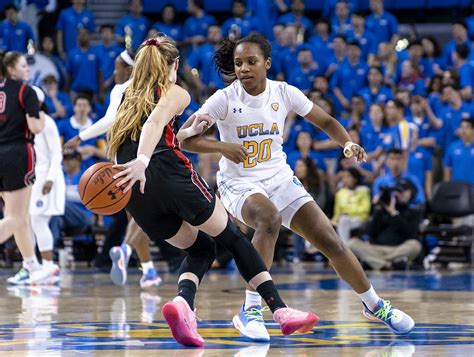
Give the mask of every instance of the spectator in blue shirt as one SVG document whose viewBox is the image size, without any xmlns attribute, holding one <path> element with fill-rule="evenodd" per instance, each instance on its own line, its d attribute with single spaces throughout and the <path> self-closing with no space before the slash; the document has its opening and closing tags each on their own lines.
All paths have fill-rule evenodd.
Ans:
<svg viewBox="0 0 474 357">
<path fill-rule="evenodd" d="M 463 119 L 461 123 L 459 131 L 461 139 L 452 143 L 449 147 L 444 158 L 444 181 L 454 181 L 467 182 L 474 186 L 474 120 L 472 117 L 469 119 Z"/>
<path fill-rule="evenodd" d="M 397 87 L 401 89 L 405 89 L 412 95 L 425 95 L 425 82 L 419 72 L 418 68 L 412 60 L 404 60 L 401 65 L 401 72 Z"/>
<path fill-rule="evenodd" d="M 313 57 L 318 59 L 320 61 L 324 60 L 326 67 L 332 52 L 330 48 L 331 43 L 330 30 L 330 22 L 326 19 L 322 18 L 317 21 L 315 28 L 315 34 L 309 38 L 308 43 L 312 46 L 313 52 Z"/>
<path fill-rule="evenodd" d="M 53 75 L 49 75 L 44 78 L 42 87 L 46 95 L 44 103 L 46 106 L 51 117 L 56 120 L 61 120 L 67 117 L 70 117 L 73 113 L 72 104 L 67 93 L 59 90 L 59 84 L 57 80 Z"/>
<path fill-rule="evenodd" d="M 462 99 L 466 101 L 470 101 L 472 97 L 473 93 L 474 81 L 474 66 L 468 62 L 469 51 L 469 47 L 464 44 L 459 44 L 455 46 L 455 50 L 452 54 L 452 59 L 454 66 L 457 70 L 459 74 L 459 80 L 460 92 Z"/>
<path fill-rule="evenodd" d="M 396 43 L 398 37 L 398 22 L 395 16 L 384 10 L 384 0 L 370 0 L 370 8 L 372 12 L 367 18 L 366 23 L 366 28 L 370 33 L 374 34 L 376 41 L 377 45 L 382 42 L 389 42 Z"/>
<path fill-rule="evenodd" d="M 472 114 L 472 110 L 469 104 L 465 102 L 463 102 L 459 93 L 452 85 L 448 84 L 443 87 L 443 98 L 447 99 L 447 104 L 442 111 L 440 117 L 443 121 L 443 127 L 442 131 L 444 135 L 440 143 L 446 150 L 452 142 L 458 139 L 458 135 L 457 131 L 460 126 L 462 119 L 469 118 Z"/>
<path fill-rule="evenodd" d="M 79 29 L 78 42 L 79 46 L 75 48 L 68 53 L 67 65 L 67 69 L 70 75 L 70 85 L 68 86 L 72 91 L 77 92 L 88 90 L 95 94 L 103 94 L 103 79 L 101 67 L 101 62 L 99 57 L 96 53 L 90 46 L 90 35 L 88 30 L 84 28 Z"/>
<path fill-rule="evenodd" d="M 258 17 L 258 20 L 257 24 L 258 28 L 258 32 L 262 33 L 271 40 L 273 40 L 273 36 L 272 29 L 274 25 L 277 21 L 278 13 L 283 13 L 287 12 L 288 8 L 284 0 L 247 0 L 247 8 L 253 17 Z"/>
<path fill-rule="evenodd" d="M 310 34 L 313 26 L 312 21 L 304 15 L 304 10 L 305 8 L 304 1 L 300 0 L 292 0 L 291 5 L 291 12 L 283 15 L 278 18 L 278 22 L 287 25 L 292 25 L 297 26 L 298 30 L 302 28 L 304 29 L 304 33 Z"/>
<path fill-rule="evenodd" d="M 468 35 L 471 39 L 472 38 L 474 37 L 474 3 L 472 3 L 471 10 L 471 15 L 465 19 L 465 22 L 468 28 Z"/>
<path fill-rule="evenodd" d="M 346 36 L 352 30 L 352 26 L 350 14 L 349 4 L 344 0 L 337 2 L 335 12 L 335 16 L 331 20 L 332 30 L 333 34 L 338 34 Z"/>
<path fill-rule="evenodd" d="M 418 181 L 423 185 L 425 192 L 427 200 L 431 200 L 432 194 L 433 177 L 432 176 L 432 154 L 423 148 L 419 147 L 410 152 L 408 160 L 408 167 L 407 172 L 413 176 L 417 177 Z"/>
<path fill-rule="evenodd" d="M 120 18 L 116 26 L 116 33 L 118 42 L 124 44 L 126 48 L 137 49 L 141 44 L 147 35 L 150 24 L 148 19 L 142 15 L 142 0 L 129 0 L 129 14 Z"/>
<path fill-rule="evenodd" d="M 425 77 L 431 78 L 435 75 L 440 75 L 445 67 L 446 69 L 446 65 L 444 62 L 440 46 L 438 42 L 433 36 L 422 37 L 421 41 L 423 49 L 423 57 L 421 61 L 422 70 Z"/>
<path fill-rule="evenodd" d="M 114 78 L 113 77 L 115 64 L 115 60 L 122 50 L 122 49 L 119 45 L 115 43 L 114 33 L 114 29 L 113 25 L 109 24 L 103 24 L 100 29 L 101 44 L 94 46 L 93 49 L 97 54 L 100 60 L 103 78 L 104 80 L 104 87 L 109 88 L 113 83 Z"/>
<path fill-rule="evenodd" d="M 228 37 L 234 40 L 245 37 L 251 32 L 257 30 L 257 20 L 253 17 L 245 15 L 246 11 L 245 3 L 241 0 L 234 0 L 232 9 L 233 17 L 228 19 L 224 22 L 222 26 L 222 30 L 223 36 Z"/>
<path fill-rule="evenodd" d="M 213 25 L 208 28 L 208 38 L 209 42 L 194 49 L 188 59 L 186 67 L 188 71 L 197 70 L 198 76 L 192 76 L 192 78 L 196 78 L 199 82 L 197 84 L 199 88 L 206 89 L 205 95 L 218 89 L 224 88 L 224 84 L 215 67 L 213 64 L 213 55 L 222 39 L 222 35 L 220 27 L 216 25 Z"/>
<path fill-rule="evenodd" d="M 273 27 L 273 36 L 274 40 L 271 43 L 271 52 L 272 64 L 268 73 L 269 78 L 274 79 L 277 77 L 278 73 L 282 73 L 281 66 L 281 54 L 286 45 L 285 30 L 285 25 L 277 23 Z"/>
<path fill-rule="evenodd" d="M 456 45 L 464 44 L 470 48 L 472 47 L 469 40 L 467 32 L 467 28 L 465 23 L 460 21 L 453 23 L 452 30 L 452 39 L 444 46 L 443 55 L 444 61 L 448 69 L 453 66 L 452 54 L 455 51 Z"/>
<path fill-rule="evenodd" d="M 404 114 L 404 104 L 398 99 L 388 101 L 385 107 L 386 116 L 389 127 L 388 133 L 384 137 L 384 149 L 387 151 L 393 148 L 403 150 L 404 158 L 408 160 L 408 155 L 410 150 L 415 147 L 417 136 L 417 129 L 416 125 L 407 121 Z"/>
<path fill-rule="evenodd" d="M 423 96 L 414 96 L 411 100 L 409 121 L 413 123 L 417 126 L 418 132 L 417 146 L 422 148 L 432 154 L 439 138 L 442 133 L 440 129 L 443 125 L 443 121 L 436 117 L 428 101 Z"/>
<path fill-rule="evenodd" d="M 27 53 L 28 42 L 32 41 L 34 45 L 34 35 L 31 26 L 25 22 L 18 19 L 18 9 L 13 5 L 9 5 L 4 9 L 6 19 L 0 24 L 0 36 L 3 40 L 3 44 L 2 46 L 5 51 L 15 51 L 23 53 Z"/>
<path fill-rule="evenodd" d="M 287 80 L 289 84 L 293 85 L 298 88 L 305 93 L 308 93 L 312 88 L 313 82 L 316 77 L 324 73 L 322 66 L 318 62 L 313 59 L 312 53 L 308 47 L 300 47 L 297 51 L 297 58 L 298 64 L 291 69 L 288 75 Z"/>
<path fill-rule="evenodd" d="M 292 150 L 288 155 L 287 161 L 290 167 L 294 170 L 295 166 L 297 160 L 308 157 L 311 158 L 317 167 L 322 168 L 324 167 L 324 162 L 318 158 L 317 153 L 312 149 L 313 141 L 310 132 L 306 131 L 300 131 L 296 138 L 296 146 L 295 150 Z"/>
<path fill-rule="evenodd" d="M 216 19 L 212 16 L 205 13 L 203 9 L 203 0 L 188 0 L 187 11 L 191 16 L 186 19 L 184 23 L 184 36 L 186 43 L 191 45 L 196 46 L 205 42 L 208 31 L 209 26 L 216 24 Z"/>
<path fill-rule="evenodd" d="M 347 40 L 345 36 L 341 35 L 337 35 L 333 37 L 332 46 L 332 50 L 333 50 L 331 54 L 327 60 L 328 67 L 327 67 L 325 75 L 329 77 L 334 73 L 345 60 L 347 55 Z"/>
<path fill-rule="evenodd" d="M 388 170 L 386 174 L 375 179 L 372 189 L 373 204 L 377 204 L 381 193 L 381 187 L 395 187 L 400 179 L 406 179 L 411 181 L 417 188 L 417 192 L 415 197 L 412 202 L 412 205 L 423 205 L 426 201 L 424 191 L 417 177 L 406 172 L 406 162 L 403 158 L 403 152 L 399 149 L 394 148 L 387 153 L 386 166 Z"/>
<path fill-rule="evenodd" d="M 339 0 L 323 0 L 324 3 L 322 12 L 322 16 L 323 16 L 327 18 L 331 18 L 335 16 L 336 10 L 336 5 L 341 1 Z M 348 4 L 350 11 L 352 12 L 360 10 L 361 7 L 360 0 L 345 0 Z"/>
<path fill-rule="evenodd" d="M 359 44 L 355 41 L 348 43 L 347 58 L 334 73 L 331 79 L 331 86 L 337 99 L 336 106 L 336 113 L 340 112 L 343 110 L 349 110 L 351 105 L 351 100 L 353 96 L 366 86 L 368 66 L 364 61 L 361 61 L 361 49 Z"/>
<path fill-rule="evenodd" d="M 57 53 L 55 49 L 55 45 L 54 40 L 51 36 L 44 36 L 41 43 L 41 54 L 45 56 L 53 62 L 58 72 L 59 76 L 58 81 L 59 79 L 59 87 L 63 89 L 66 82 L 66 79 L 68 75 L 65 63 L 61 57 Z"/>
<path fill-rule="evenodd" d="M 80 94 L 76 96 L 74 103 L 74 115 L 57 123 L 59 133 L 63 142 L 64 143 L 77 136 L 79 132 L 91 126 L 93 122 L 89 115 L 91 112 L 91 102 L 88 96 Z M 82 168 L 86 169 L 98 161 L 99 160 L 107 160 L 105 138 L 101 136 L 102 137 L 95 138 L 81 142 L 77 150 L 81 153 L 82 159 Z"/>
<path fill-rule="evenodd" d="M 161 20 L 153 24 L 152 28 L 159 32 L 163 33 L 172 38 L 175 42 L 180 43 L 183 39 L 183 29 L 181 24 L 176 21 L 176 8 L 171 4 L 167 4 L 163 9 L 161 15 Z"/>
<path fill-rule="evenodd" d="M 372 63 L 375 58 L 377 51 L 377 45 L 376 40 L 373 34 L 365 30 L 365 18 L 362 12 L 354 12 L 351 16 L 352 29 L 346 35 L 349 41 L 358 41 L 361 47 L 362 54 L 361 55 L 363 60 L 369 62 L 367 63 Z"/>
<path fill-rule="evenodd" d="M 367 161 L 372 163 L 373 168 L 375 162 L 380 158 L 383 152 L 383 148 L 384 138 L 387 134 L 389 129 L 385 118 L 384 107 L 380 104 L 375 103 L 370 106 L 369 113 L 369 121 L 363 125 L 360 131 L 360 137 L 362 145 L 367 153 Z"/>
<path fill-rule="evenodd" d="M 279 56 L 280 70 L 277 76 L 277 80 L 287 80 L 289 75 L 290 70 L 297 64 L 298 42 L 297 30 L 296 26 L 292 25 L 286 26 L 284 31 L 285 41 L 285 46 L 282 50 Z"/>
<path fill-rule="evenodd" d="M 369 68 L 367 79 L 368 77 L 368 86 L 362 89 L 359 93 L 364 99 L 369 107 L 372 103 L 378 103 L 385 104 L 389 100 L 393 98 L 393 92 L 386 86 L 382 84 L 384 79 L 382 71 L 380 67 L 373 66 Z"/>
<path fill-rule="evenodd" d="M 72 6 L 61 11 L 56 25 L 57 35 L 57 39 L 56 43 L 59 55 L 66 61 L 67 53 L 77 46 L 78 31 L 80 28 L 84 28 L 93 33 L 95 30 L 94 14 L 85 8 L 85 0 L 72 0 Z"/>
</svg>

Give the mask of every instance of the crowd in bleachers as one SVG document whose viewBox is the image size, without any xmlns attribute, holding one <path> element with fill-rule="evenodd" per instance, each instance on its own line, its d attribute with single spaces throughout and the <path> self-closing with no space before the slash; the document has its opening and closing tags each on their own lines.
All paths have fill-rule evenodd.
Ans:
<svg viewBox="0 0 474 357">
<path fill-rule="evenodd" d="M 362 145 L 368 153 L 368 161 L 361 165 L 342 155 L 342 150 L 323 132 L 295 114 L 287 118 L 284 136 L 288 162 L 308 190 L 328 215 L 344 240 L 350 242 L 359 258 L 375 269 L 388 267 L 400 257 L 412 260 L 422 248 L 413 243 L 417 232 L 381 231 L 374 220 L 389 221 L 396 218 L 395 224 L 419 225 L 431 198 L 434 184 L 443 180 L 462 181 L 474 185 L 474 42 L 474 15 L 453 21 L 450 40 L 443 46 L 432 36 L 401 39 L 397 18 L 385 9 L 383 0 L 371 0 L 366 9 L 357 1 L 325 1 L 319 18 L 307 17 L 303 0 L 233 1 L 231 17 L 218 20 L 206 12 L 200 0 L 188 0 L 185 22 L 175 20 L 181 16 L 171 2 L 161 8 L 160 19 L 154 22 L 144 14 L 141 0 L 130 0 L 128 14 L 113 24 L 96 27 L 93 13 L 89 11 L 84 0 L 72 0 L 70 7 L 62 8 L 59 1 L 25 1 L 22 7 L 9 5 L 4 8 L 5 19 L 0 25 L 0 50 L 27 53 L 31 70 L 31 83 L 40 86 L 45 92 L 47 109 L 56 122 L 63 141 L 69 140 L 103 116 L 108 104 L 108 94 L 114 84 L 114 60 L 124 48 L 137 49 L 143 40 L 157 32 L 165 33 L 178 43 L 182 51 L 178 82 L 192 93 L 192 102 L 181 118 L 186 120 L 213 92 L 226 86 L 212 64 L 212 56 L 223 37 L 238 39 L 254 31 L 264 33 L 272 42 L 272 65 L 268 75 L 272 79 L 286 81 L 302 90 L 310 99 L 336 118 L 349 132 L 353 141 Z M 105 159 L 105 137 L 82 142 L 77 155 L 69 153 L 66 161 L 78 159 L 82 168 L 64 164 L 70 187 L 75 187 L 80 173 L 95 162 Z M 354 231 L 365 226 L 371 243 L 382 246 L 401 246 L 401 254 L 388 257 L 378 250 L 376 259 L 367 258 L 367 251 L 361 252 L 360 241 L 349 241 Z M 214 183 L 217 157 L 192 155 L 193 160 L 208 181 Z M 306 256 L 298 237 L 294 236 L 297 260 Z M 31 11 L 42 14 L 44 23 L 21 20 L 31 18 Z M 387 187 L 396 187 L 397 194 L 381 201 Z M 55 31 L 45 31 L 45 20 L 51 29 L 55 20 Z M 402 196 L 405 191 L 411 192 L 405 203 Z M 420 210 L 421 216 L 414 215 L 412 210 Z"/>
</svg>

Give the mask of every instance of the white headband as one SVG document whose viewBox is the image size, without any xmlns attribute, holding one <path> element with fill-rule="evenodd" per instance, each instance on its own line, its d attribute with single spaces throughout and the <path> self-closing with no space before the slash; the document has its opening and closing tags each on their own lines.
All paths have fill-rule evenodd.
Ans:
<svg viewBox="0 0 474 357">
<path fill-rule="evenodd" d="M 126 50 L 125 50 L 121 52 L 119 56 L 120 56 L 123 61 L 130 66 L 132 66 L 134 65 L 134 61 L 131 57 Z"/>
</svg>

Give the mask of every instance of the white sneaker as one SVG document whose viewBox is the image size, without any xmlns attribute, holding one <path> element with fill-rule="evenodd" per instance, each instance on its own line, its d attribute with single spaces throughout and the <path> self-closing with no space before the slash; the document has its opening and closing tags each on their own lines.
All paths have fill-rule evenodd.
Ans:
<svg viewBox="0 0 474 357">
<path fill-rule="evenodd" d="M 26 268 L 22 267 L 14 276 L 7 279 L 7 283 L 9 284 L 16 285 L 27 285 L 29 284 L 30 276 L 29 272 Z"/>
<path fill-rule="evenodd" d="M 57 279 L 59 276 L 59 272 L 60 272 L 59 268 L 56 264 L 54 264 L 43 266 L 39 270 L 35 271 L 30 274 L 29 285 L 45 285 L 52 284 L 53 279 Z"/>
<path fill-rule="evenodd" d="M 232 321 L 235 328 L 239 330 L 242 335 L 254 341 L 261 342 L 266 342 L 270 341 L 270 337 L 268 332 L 265 326 L 262 311 L 264 311 L 261 306 L 252 306 L 245 310 L 243 305 L 238 315 L 234 316 Z"/>
</svg>

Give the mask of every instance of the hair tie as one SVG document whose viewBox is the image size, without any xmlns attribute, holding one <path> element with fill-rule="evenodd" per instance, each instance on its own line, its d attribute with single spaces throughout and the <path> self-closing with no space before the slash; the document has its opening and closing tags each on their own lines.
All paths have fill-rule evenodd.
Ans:
<svg viewBox="0 0 474 357">
<path fill-rule="evenodd" d="M 149 39 L 144 42 L 144 46 L 154 45 L 155 46 L 159 48 L 161 44 L 160 44 L 159 40 L 158 40 L 155 38 L 151 38 Z"/>
</svg>

